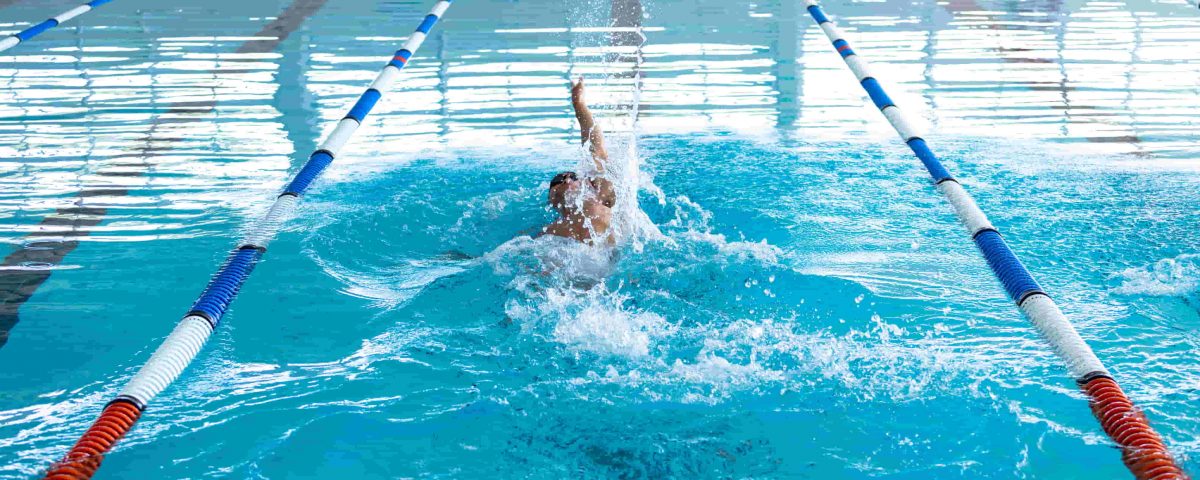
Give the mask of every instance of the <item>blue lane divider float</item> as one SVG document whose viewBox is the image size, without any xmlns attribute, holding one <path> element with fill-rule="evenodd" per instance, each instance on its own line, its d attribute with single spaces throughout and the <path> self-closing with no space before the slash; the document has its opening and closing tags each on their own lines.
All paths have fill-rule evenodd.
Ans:
<svg viewBox="0 0 1200 480">
<path fill-rule="evenodd" d="M 265 248 L 250 246 L 245 246 L 232 252 L 228 259 L 211 281 L 194 304 L 188 314 L 202 317 L 209 322 L 211 326 L 215 328 L 258 261 L 265 252 Z"/>
<path fill-rule="evenodd" d="M 829 19 L 815 0 L 804 0 L 809 13 L 818 24 L 871 99 L 926 168 L 938 190 L 949 200 L 959 218 L 965 225 L 987 263 L 1008 294 L 1067 366 L 1071 374 L 1088 395 L 1093 405 L 1093 411 L 1107 434 L 1122 447 L 1124 461 L 1137 478 L 1162 480 L 1187 478 L 1168 454 L 1161 440 L 1121 391 L 1107 370 L 1050 297 L 1046 294 L 963 187 L 952 176 L 872 74 L 866 62 L 856 54 L 840 30 Z"/>
<path fill-rule="evenodd" d="M 93 0 L 59 14 L 42 22 L 10 36 L 0 39 L 0 51 L 4 51 L 15 46 L 48 30 L 113 0 Z"/>
<path fill-rule="evenodd" d="M 105 438 L 122 435 L 132 426 L 132 421 L 114 422 L 104 416 L 119 403 L 126 410 L 131 404 L 140 415 L 150 401 L 175 380 L 195 357 L 217 326 L 243 284 L 266 251 L 269 242 L 294 211 L 300 197 L 331 163 L 378 101 L 423 42 L 431 28 L 450 6 L 452 0 L 441 0 L 431 10 L 400 50 L 396 52 L 368 88 L 307 161 L 275 201 L 265 216 L 252 226 L 175 329 L 163 342 L 146 363 L 129 381 L 93 426 L 104 434 Z M 53 470 L 71 469 L 72 463 L 97 462 L 116 439 L 99 449 L 86 436 Z M 117 428 L 112 425 L 126 423 L 128 427 Z"/>
</svg>

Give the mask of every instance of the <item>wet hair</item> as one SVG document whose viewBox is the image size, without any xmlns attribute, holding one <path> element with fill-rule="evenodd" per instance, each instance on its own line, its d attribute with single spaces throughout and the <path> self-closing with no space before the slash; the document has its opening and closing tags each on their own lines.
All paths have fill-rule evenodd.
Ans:
<svg viewBox="0 0 1200 480">
<path fill-rule="evenodd" d="M 567 171 L 558 174 L 553 177 L 550 182 L 549 188 L 553 188 L 558 185 L 567 182 L 568 180 L 573 181 L 579 180 L 576 173 L 571 171 Z"/>
<path fill-rule="evenodd" d="M 548 201 L 551 206 L 555 208 L 560 208 L 564 207 L 565 189 L 561 189 L 556 194 L 555 187 L 561 185 L 570 181 L 574 181 L 578 180 L 578 176 L 574 172 L 569 171 L 556 174 L 550 182 L 548 193 Z"/>
</svg>

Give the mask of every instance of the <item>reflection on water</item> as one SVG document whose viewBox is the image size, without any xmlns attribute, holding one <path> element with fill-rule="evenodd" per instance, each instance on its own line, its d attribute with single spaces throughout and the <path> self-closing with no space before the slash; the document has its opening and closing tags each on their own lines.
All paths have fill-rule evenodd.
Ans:
<svg viewBox="0 0 1200 480">
<path fill-rule="evenodd" d="M 73 27 L 8 53 L 0 77 L 0 211 L 0 226 L 13 243 L 56 209 L 81 205 L 109 209 L 105 223 L 88 227 L 92 240 L 124 240 L 192 235 L 205 207 L 251 205 L 273 190 L 302 151 L 339 116 L 373 75 L 388 45 L 400 42 L 387 19 L 410 18 L 423 7 L 419 2 L 343 2 L 323 9 L 320 22 L 302 24 L 303 37 L 277 48 L 270 30 L 254 33 L 283 6 L 257 4 L 241 21 L 219 22 L 205 14 L 232 6 L 230 2 L 194 10 L 97 11 Z M 861 94 L 803 10 L 791 2 L 690 2 L 654 2 L 646 7 L 646 31 L 653 38 L 632 58 L 599 46 L 587 36 L 609 36 L 615 45 L 633 45 L 632 18 L 642 21 L 642 9 L 613 4 L 625 25 L 572 25 L 570 6 L 483 2 L 457 11 L 409 70 L 397 93 L 373 111 L 373 120 L 331 173 L 334 178 L 421 155 L 438 148 L 526 147 L 569 139 L 572 124 L 560 95 L 569 75 L 609 73 L 619 80 L 622 61 L 639 62 L 641 129 L 677 133 L 718 129 L 750 136 L 790 135 L 835 139 L 864 130 L 880 137 L 889 136 L 885 123 L 866 112 Z M 1085 152 L 1138 154 L 1136 165 L 1191 167 L 1196 153 L 1191 102 L 1200 89 L 1200 52 L 1191 46 L 1195 18 L 1182 2 L 923 2 L 903 8 L 877 3 L 830 5 L 842 25 L 901 104 L 933 125 L 934 134 L 1048 140 Z M 629 94 L 620 81 L 595 88 L 596 99 Z M 15 6 L 2 11 L 9 18 L 35 17 L 42 6 Z"/>
</svg>

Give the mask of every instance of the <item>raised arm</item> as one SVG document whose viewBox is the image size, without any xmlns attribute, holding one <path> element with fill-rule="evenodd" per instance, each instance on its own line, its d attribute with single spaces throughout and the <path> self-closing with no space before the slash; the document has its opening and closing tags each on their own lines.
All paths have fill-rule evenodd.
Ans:
<svg viewBox="0 0 1200 480">
<path fill-rule="evenodd" d="M 594 165 L 598 172 L 604 172 L 608 156 L 605 148 L 603 135 L 600 127 L 596 125 L 584 98 L 584 84 L 581 76 L 578 82 L 573 84 L 571 90 L 571 98 L 576 117 L 581 129 L 581 139 L 584 144 L 588 144 Z"/>
</svg>

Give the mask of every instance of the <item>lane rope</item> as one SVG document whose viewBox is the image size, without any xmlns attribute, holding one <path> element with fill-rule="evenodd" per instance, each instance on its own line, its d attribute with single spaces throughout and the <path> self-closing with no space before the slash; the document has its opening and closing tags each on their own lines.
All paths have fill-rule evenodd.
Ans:
<svg viewBox="0 0 1200 480">
<path fill-rule="evenodd" d="M 814 0 L 804 0 L 807 10 L 823 31 L 871 99 L 926 168 L 937 188 L 949 201 L 993 272 L 1018 307 L 1067 366 L 1070 373 L 1089 398 L 1092 411 L 1106 433 L 1120 446 L 1124 463 L 1138 480 L 1160 480 L 1188 478 L 1168 452 L 1161 437 L 1154 431 L 1143 414 L 1132 403 L 1056 304 L 1042 289 L 960 183 L 953 178 L 904 114 L 889 97 L 871 72 L 868 63 L 856 54 L 842 33 Z"/>
<path fill-rule="evenodd" d="M 232 252 L 184 317 L 143 366 L 128 382 L 115 398 L 105 406 L 99 417 L 67 454 L 51 467 L 45 478 L 58 480 L 89 479 L 95 474 L 105 454 L 132 428 L 150 401 L 172 383 L 193 360 L 218 325 L 229 306 L 284 222 L 291 217 L 301 196 L 332 162 L 341 148 L 348 142 L 365 118 L 421 45 L 434 25 L 450 6 L 452 0 L 440 0 L 401 47 L 392 57 L 346 115 L 315 151 L 261 219 L 255 223 Z"/>
<path fill-rule="evenodd" d="M 93 0 L 78 6 L 57 15 L 17 33 L 11 35 L 0 40 L 0 52 L 7 50 L 21 43 L 63 23 L 114 0 Z"/>
</svg>

